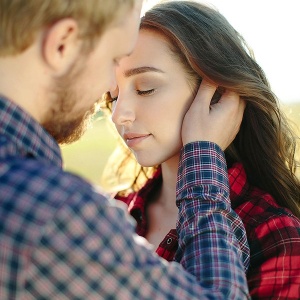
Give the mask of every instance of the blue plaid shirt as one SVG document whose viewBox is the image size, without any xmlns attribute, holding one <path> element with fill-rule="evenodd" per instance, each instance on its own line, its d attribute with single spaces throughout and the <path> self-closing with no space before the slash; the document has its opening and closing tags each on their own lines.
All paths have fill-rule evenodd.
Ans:
<svg viewBox="0 0 300 300">
<path fill-rule="evenodd" d="M 79 177 L 63 171 L 59 146 L 31 117 L 10 101 L 0 97 L 0 299 L 123 299 L 246 299 L 248 294 L 247 285 L 238 241 L 231 229 L 230 222 L 241 222 L 230 208 L 225 160 L 222 152 L 216 145 L 209 143 L 194 143 L 186 146 L 183 150 L 182 168 L 178 183 L 177 201 L 179 208 L 178 230 L 179 234 L 179 250 L 176 257 L 193 276 L 184 271 L 181 265 L 175 262 L 167 263 L 154 254 L 152 248 L 140 237 L 134 234 L 135 223 L 128 215 L 124 207 L 96 192 L 92 186 Z M 194 155 L 191 146 L 197 148 L 199 156 L 203 151 L 208 153 L 202 161 L 188 160 Z"/>
</svg>

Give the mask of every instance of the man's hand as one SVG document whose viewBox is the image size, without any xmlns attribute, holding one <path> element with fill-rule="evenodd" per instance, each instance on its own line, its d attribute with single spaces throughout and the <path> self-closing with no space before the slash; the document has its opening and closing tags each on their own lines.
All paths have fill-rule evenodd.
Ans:
<svg viewBox="0 0 300 300">
<path fill-rule="evenodd" d="M 182 128 L 182 139 L 183 145 L 196 141 L 208 141 L 216 143 L 224 150 L 231 144 L 239 130 L 243 116 L 244 110 L 246 105 L 244 100 L 240 99 L 239 95 L 234 92 L 226 91 L 225 92 L 217 103 L 210 105 L 211 100 L 217 88 L 217 87 L 202 79 L 199 89 L 195 98 L 184 118 Z"/>
</svg>

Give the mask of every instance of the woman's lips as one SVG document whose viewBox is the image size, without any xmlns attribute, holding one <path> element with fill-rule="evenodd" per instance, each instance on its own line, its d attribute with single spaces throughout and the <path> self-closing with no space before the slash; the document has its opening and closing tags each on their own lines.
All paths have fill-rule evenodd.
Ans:
<svg viewBox="0 0 300 300">
<path fill-rule="evenodd" d="M 152 134 L 143 134 L 129 133 L 125 133 L 123 137 L 128 147 L 132 148 L 136 146 L 143 141 L 148 138 Z"/>
</svg>

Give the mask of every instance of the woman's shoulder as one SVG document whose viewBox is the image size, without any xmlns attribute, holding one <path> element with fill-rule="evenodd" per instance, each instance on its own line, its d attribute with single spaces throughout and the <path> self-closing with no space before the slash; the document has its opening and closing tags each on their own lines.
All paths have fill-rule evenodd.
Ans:
<svg viewBox="0 0 300 300">
<path fill-rule="evenodd" d="M 262 255 L 264 257 L 271 256 L 274 251 L 278 254 L 282 252 L 289 252 L 291 256 L 300 253 L 300 220 L 295 216 L 286 208 L 278 205 L 271 195 L 264 193 L 258 189 L 253 188 L 249 190 L 249 195 L 245 196 L 245 201 L 235 208 L 235 210 L 241 218 L 246 229 L 248 240 L 252 255 L 257 256 L 257 260 Z"/>
</svg>

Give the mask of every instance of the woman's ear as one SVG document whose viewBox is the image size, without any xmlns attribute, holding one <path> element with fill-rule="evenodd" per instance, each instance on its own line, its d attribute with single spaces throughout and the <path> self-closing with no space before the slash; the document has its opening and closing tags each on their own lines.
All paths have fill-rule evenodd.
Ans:
<svg viewBox="0 0 300 300">
<path fill-rule="evenodd" d="M 78 39 L 79 33 L 78 23 L 73 19 L 67 18 L 58 21 L 52 25 L 49 29 L 45 31 L 43 39 L 42 49 L 42 53 L 43 57 L 45 63 L 49 66 L 56 76 L 60 76 L 66 73 L 78 57 L 80 53 L 82 42 Z"/>
</svg>

